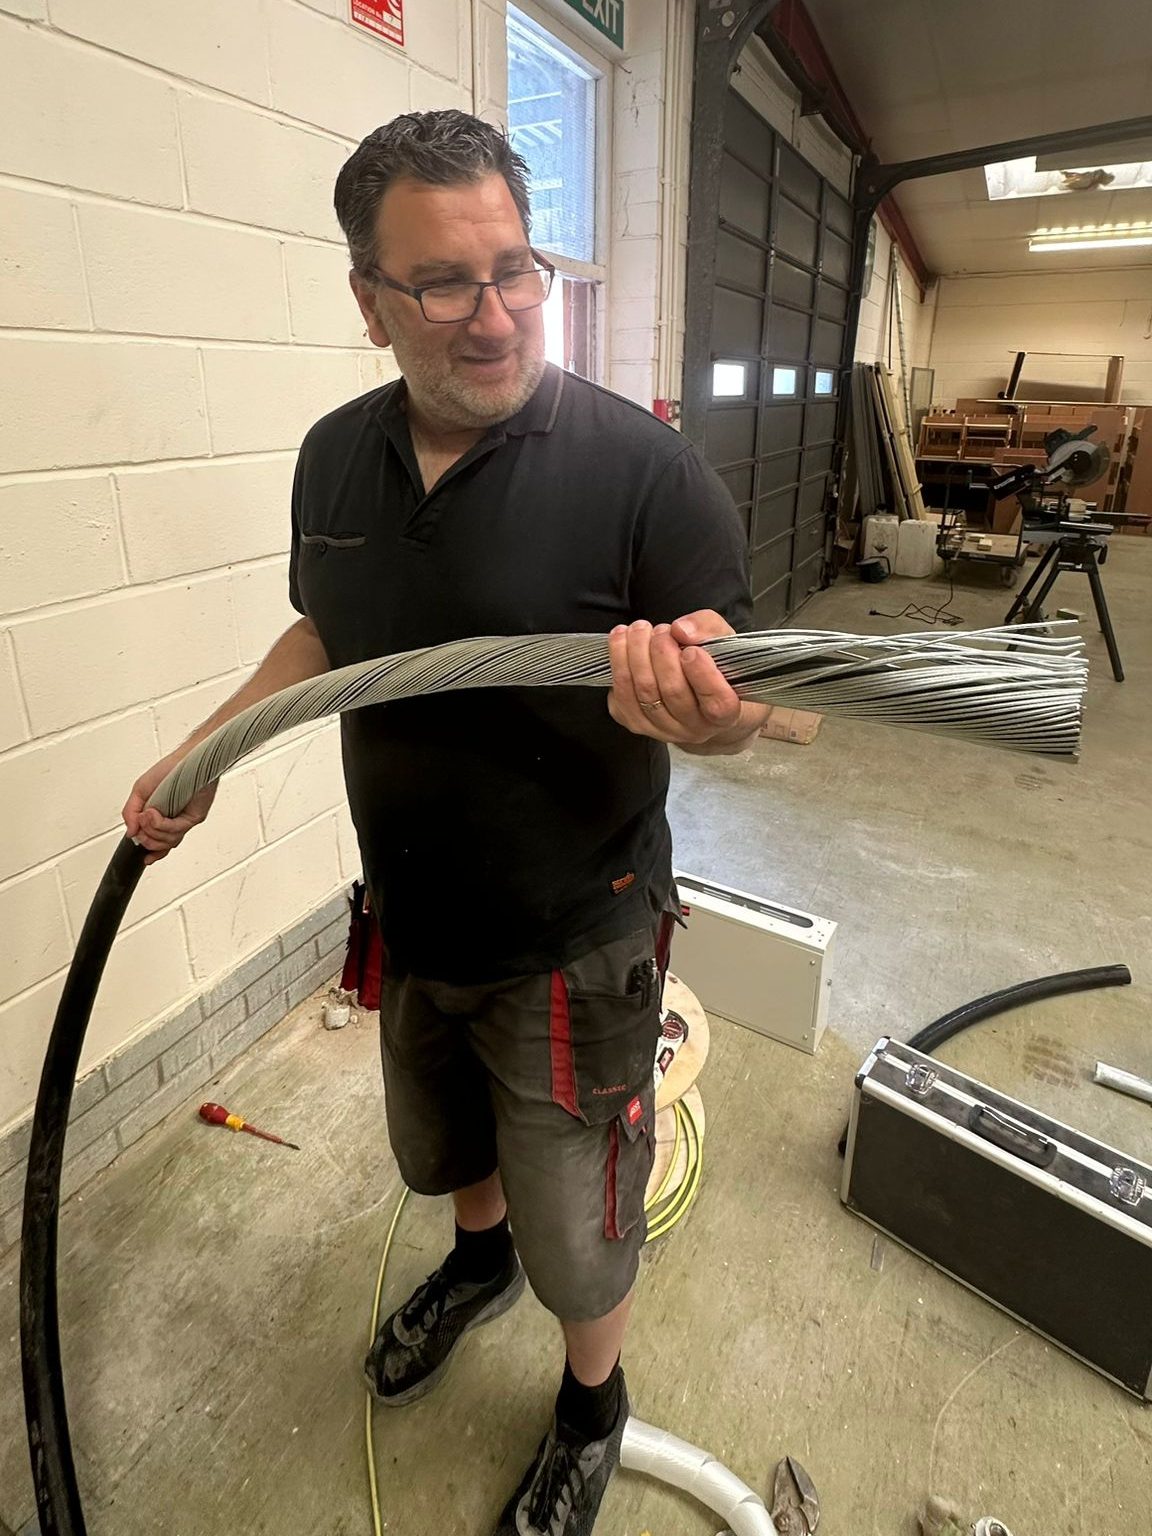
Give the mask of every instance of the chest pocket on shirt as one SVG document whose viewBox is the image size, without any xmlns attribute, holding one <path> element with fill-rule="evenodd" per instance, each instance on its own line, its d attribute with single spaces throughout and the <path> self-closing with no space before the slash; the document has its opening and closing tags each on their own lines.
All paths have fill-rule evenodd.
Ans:
<svg viewBox="0 0 1152 1536">
<path fill-rule="evenodd" d="M 354 548 L 364 545 L 366 541 L 366 534 L 356 534 L 332 535 L 327 534 L 302 532 L 300 538 L 302 546 L 308 547 L 318 553 L 322 553 L 328 549 L 339 549 Z"/>
</svg>

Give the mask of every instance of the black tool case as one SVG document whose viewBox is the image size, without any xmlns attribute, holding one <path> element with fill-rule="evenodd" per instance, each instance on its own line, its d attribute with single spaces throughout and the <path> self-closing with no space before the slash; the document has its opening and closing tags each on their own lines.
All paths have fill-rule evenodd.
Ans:
<svg viewBox="0 0 1152 1536">
<path fill-rule="evenodd" d="M 864 1063 L 856 1079 L 841 1192 L 846 1206 L 956 1279 L 1144 1400 L 1152 1395 L 1152 1167 L 1040 1113 L 907 1046 L 883 1037 Z"/>
</svg>

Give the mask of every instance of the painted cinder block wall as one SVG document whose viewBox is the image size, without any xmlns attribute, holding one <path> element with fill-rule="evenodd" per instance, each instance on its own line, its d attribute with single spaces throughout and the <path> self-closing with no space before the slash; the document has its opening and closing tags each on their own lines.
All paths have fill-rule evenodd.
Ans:
<svg viewBox="0 0 1152 1536">
<path fill-rule="evenodd" d="M 505 0 L 413 0 L 405 6 L 406 48 L 401 52 L 350 24 L 346 0 L 0 0 L 0 373 L 6 384 L 0 423 L 0 1249 L 15 1238 L 28 1120 L 51 1018 L 90 897 L 119 835 L 119 810 L 133 778 L 231 694 L 294 615 L 287 602 L 288 495 L 298 441 L 318 415 L 393 376 L 392 357 L 369 348 L 346 283 L 346 256 L 330 204 L 335 172 L 363 133 L 401 110 L 454 106 L 507 120 Z M 208 823 L 143 880 L 114 951 L 89 1033 L 69 1141 L 68 1190 L 103 1165 L 338 968 L 343 891 L 360 867 L 342 792 L 335 727 L 303 731 L 228 775 Z M 676 326 L 662 336 L 650 301 L 663 197 L 674 197 L 679 260 L 683 261 L 688 96 L 682 95 L 679 146 L 665 161 L 661 131 L 668 92 L 666 0 L 632 0 L 610 101 L 617 157 L 612 193 L 605 362 L 609 384 L 650 405 L 661 346 L 681 346 Z M 561 0 L 540 0 L 566 26 L 579 22 Z"/>
<path fill-rule="evenodd" d="M 408 7 L 403 53 L 350 25 L 343 0 L 0 0 L 0 230 L 0 374 L 5 380 L 0 456 L 0 1132 L 28 1108 L 66 964 L 96 882 L 118 837 L 119 809 L 134 778 L 231 692 L 294 615 L 285 596 L 289 490 L 297 443 L 316 416 L 388 378 L 392 358 L 369 348 L 345 280 L 347 261 L 330 203 L 335 172 L 363 133 L 403 109 L 473 105 L 497 120 L 506 107 L 503 3 L 423 0 Z M 143 881 L 113 956 L 85 1050 L 85 1069 L 122 1048 L 133 1035 L 212 991 L 222 977 L 331 902 L 359 868 L 343 798 L 335 729 L 309 729 L 227 777 L 209 823 Z"/>
<path fill-rule="evenodd" d="M 1042 398 L 1084 398 L 1079 392 L 1103 387 L 1109 354 L 1125 356 L 1121 401 L 1137 403 L 1152 402 L 1152 262 L 1077 271 L 1074 257 L 1062 252 L 1056 256 L 1034 255 L 1028 272 L 942 277 L 929 361 L 935 372 L 934 400 L 950 409 L 961 396 L 993 398 L 1004 388 L 1017 350 L 1030 351 L 1018 394 L 1025 399 L 1033 386 L 1047 385 Z"/>
</svg>

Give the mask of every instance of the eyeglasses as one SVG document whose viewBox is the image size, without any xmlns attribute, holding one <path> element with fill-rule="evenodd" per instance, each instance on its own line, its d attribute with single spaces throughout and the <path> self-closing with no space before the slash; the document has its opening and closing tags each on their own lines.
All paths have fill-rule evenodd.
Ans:
<svg viewBox="0 0 1152 1536">
<path fill-rule="evenodd" d="M 462 281 L 442 282 L 416 287 L 403 284 L 389 277 L 374 266 L 368 270 L 374 280 L 386 287 L 405 294 L 417 301 L 426 320 L 433 323 L 459 323 L 470 321 L 478 312 L 486 289 L 495 288 L 506 311 L 514 313 L 533 309 L 543 304 L 549 295 L 555 268 L 536 253 L 532 252 L 537 265 L 526 270 L 509 274 L 499 279 L 480 282 Z"/>
</svg>

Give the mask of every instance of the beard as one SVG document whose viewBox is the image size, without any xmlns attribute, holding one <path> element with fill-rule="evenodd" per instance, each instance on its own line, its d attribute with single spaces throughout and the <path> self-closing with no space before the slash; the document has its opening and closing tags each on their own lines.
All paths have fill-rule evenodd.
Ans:
<svg viewBox="0 0 1152 1536">
<path fill-rule="evenodd" d="M 428 357 L 418 345 L 408 346 L 409 338 L 392 334 L 394 355 L 419 408 L 447 428 L 462 430 L 485 429 L 511 418 L 527 404 L 540 382 L 546 366 L 543 337 L 518 333 L 507 346 L 495 350 L 465 339 L 447 356 Z M 511 359 L 507 374 L 496 381 L 469 377 L 469 359 Z"/>
</svg>

